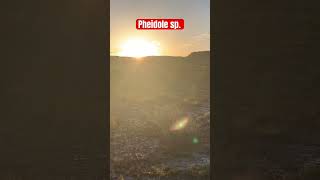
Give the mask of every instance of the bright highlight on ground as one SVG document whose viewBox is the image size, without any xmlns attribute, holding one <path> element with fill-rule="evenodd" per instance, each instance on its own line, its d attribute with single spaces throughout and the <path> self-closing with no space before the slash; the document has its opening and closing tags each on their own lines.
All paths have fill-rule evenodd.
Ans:
<svg viewBox="0 0 320 180">
<path fill-rule="evenodd" d="M 160 55 L 159 46 L 160 44 L 156 42 L 152 41 L 148 41 L 143 39 L 137 38 L 128 39 L 128 40 L 122 44 L 121 49 L 119 53 L 119 56 L 132 57 L 139 58 L 147 56 L 156 56 Z"/>
</svg>

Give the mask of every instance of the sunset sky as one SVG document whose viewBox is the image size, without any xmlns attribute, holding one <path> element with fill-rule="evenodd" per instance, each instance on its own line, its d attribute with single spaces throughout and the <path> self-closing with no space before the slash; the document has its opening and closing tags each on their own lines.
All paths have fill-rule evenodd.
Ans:
<svg viewBox="0 0 320 180">
<path fill-rule="evenodd" d="M 110 21 L 111 25 L 110 34 L 110 43 L 111 47 L 110 52 L 111 55 L 122 55 L 124 51 L 132 51 L 132 48 L 145 48 L 137 50 L 154 52 L 155 55 L 185 56 L 194 51 L 210 50 L 210 0 L 111 0 L 111 13 Z M 185 21 L 185 30 L 136 30 L 135 24 L 136 18 L 183 18 Z"/>
</svg>

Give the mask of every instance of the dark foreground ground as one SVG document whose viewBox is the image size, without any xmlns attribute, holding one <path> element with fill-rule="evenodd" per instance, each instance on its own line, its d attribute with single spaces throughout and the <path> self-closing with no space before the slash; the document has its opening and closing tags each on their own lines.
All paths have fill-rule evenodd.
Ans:
<svg viewBox="0 0 320 180">
<path fill-rule="evenodd" d="M 194 179 L 209 179 L 210 156 L 210 136 L 209 138 L 210 124 L 210 110 L 209 102 L 205 102 L 193 104 L 187 104 L 187 101 L 184 106 L 179 108 L 179 114 L 174 116 L 188 116 L 190 120 L 186 127 L 176 132 L 171 132 L 165 124 L 174 123 L 174 119 L 162 122 L 157 121 L 160 117 L 150 112 L 144 112 L 142 107 L 150 106 L 146 104 L 138 104 L 133 108 L 127 108 L 126 115 L 132 117 L 123 119 L 119 118 L 117 124 L 112 128 L 111 137 L 111 175 L 112 179 Z M 155 111 L 161 112 L 167 112 L 171 109 L 178 108 L 173 105 L 166 105 L 167 107 L 161 106 L 157 107 L 153 107 Z M 192 137 L 197 137 L 200 141 L 196 144 L 192 143 Z"/>
</svg>

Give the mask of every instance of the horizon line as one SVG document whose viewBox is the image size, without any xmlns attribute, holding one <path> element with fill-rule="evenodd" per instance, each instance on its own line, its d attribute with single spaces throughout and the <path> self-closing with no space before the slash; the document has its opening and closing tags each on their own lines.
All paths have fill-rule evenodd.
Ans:
<svg viewBox="0 0 320 180">
<path fill-rule="evenodd" d="M 187 57 L 194 53 L 207 52 L 211 52 L 211 50 L 201 50 L 199 51 L 193 51 L 186 56 L 172 55 L 154 55 L 141 57 L 139 58 L 154 57 Z M 116 57 L 131 58 L 137 58 L 135 57 L 129 56 L 125 56 L 113 55 L 110 54 L 110 57 Z"/>
</svg>

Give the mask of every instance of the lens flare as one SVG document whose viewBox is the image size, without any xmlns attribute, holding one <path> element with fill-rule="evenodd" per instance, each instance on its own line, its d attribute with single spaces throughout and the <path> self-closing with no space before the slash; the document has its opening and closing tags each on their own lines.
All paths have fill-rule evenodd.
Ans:
<svg viewBox="0 0 320 180">
<path fill-rule="evenodd" d="M 195 136 L 192 140 L 193 144 L 198 144 L 199 143 L 199 139 L 196 137 Z"/>
<path fill-rule="evenodd" d="M 181 119 L 176 122 L 172 125 L 170 129 L 171 131 L 175 131 L 180 130 L 185 128 L 189 121 L 189 118 L 187 117 L 185 117 Z"/>
</svg>

